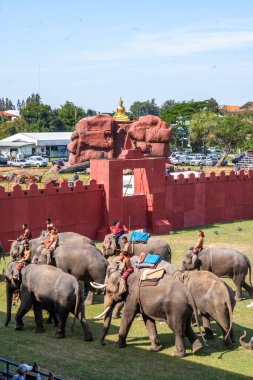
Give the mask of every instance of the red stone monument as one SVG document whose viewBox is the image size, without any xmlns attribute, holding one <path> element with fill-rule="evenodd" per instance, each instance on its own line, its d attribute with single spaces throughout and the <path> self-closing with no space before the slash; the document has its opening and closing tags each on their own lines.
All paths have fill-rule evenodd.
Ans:
<svg viewBox="0 0 253 380">
<path fill-rule="evenodd" d="M 72 134 L 68 149 L 71 152 L 69 161 L 71 165 L 84 162 L 98 157 L 103 151 L 105 159 L 118 158 L 121 152 L 124 147 L 129 149 L 140 148 L 143 153 L 146 157 L 168 157 L 170 152 L 169 147 L 169 143 L 171 139 L 171 129 L 167 127 L 166 123 L 156 116 L 149 115 L 141 117 L 137 120 L 131 121 L 125 113 L 125 109 L 123 106 L 123 101 L 120 99 L 118 108 L 114 116 L 103 114 L 85 118 L 80 120 L 77 124 L 75 130 Z"/>
</svg>

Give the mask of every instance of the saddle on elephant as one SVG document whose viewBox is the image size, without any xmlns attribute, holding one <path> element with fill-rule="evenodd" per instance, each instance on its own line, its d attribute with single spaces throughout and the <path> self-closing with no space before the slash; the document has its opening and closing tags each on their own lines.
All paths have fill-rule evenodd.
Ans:
<svg viewBox="0 0 253 380">
<path fill-rule="evenodd" d="M 134 244 L 141 243 L 147 244 L 148 240 L 150 236 L 150 234 L 145 232 L 139 231 L 132 231 L 130 235 L 129 241 Z"/>
<path fill-rule="evenodd" d="M 161 269 L 146 269 L 142 272 L 139 285 L 140 287 L 153 286 L 157 286 L 159 282 L 163 277 L 165 273 L 165 269 L 163 268 L 159 268 Z"/>
<path fill-rule="evenodd" d="M 139 257 L 136 266 L 138 269 L 145 268 L 155 269 L 159 263 L 160 263 L 161 259 L 160 255 L 148 253 L 142 253 Z"/>
</svg>

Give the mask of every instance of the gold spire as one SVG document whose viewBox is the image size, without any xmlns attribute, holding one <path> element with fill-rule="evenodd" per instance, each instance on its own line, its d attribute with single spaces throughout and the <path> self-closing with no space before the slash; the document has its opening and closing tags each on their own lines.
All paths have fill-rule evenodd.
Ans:
<svg viewBox="0 0 253 380">
<path fill-rule="evenodd" d="M 121 97 L 118 102 L 118 104 L 119 104 L 113 117 L 114 120 L 117 121 L 129 121 L 129 119 L 127 115 L 125 113 L 125 107 L 123 105 L 123 101 Z"/>
</svg>

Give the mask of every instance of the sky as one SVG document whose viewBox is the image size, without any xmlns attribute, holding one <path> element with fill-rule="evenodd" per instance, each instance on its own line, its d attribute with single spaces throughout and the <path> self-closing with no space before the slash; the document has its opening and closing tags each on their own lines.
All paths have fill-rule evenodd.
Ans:
<svg viewBox="0 0 253 380">
<path fill-rule="evenodd" d="M 40 93 L 43 102 L 57 108 L 68 100 L 86 109 L 91 108 L 101 112 L 111 112 L 116 108 L 119 97 L 123 98 L 127 110 L 134 101 L 143 101 L 154 98 L 159 106 L 168 99 L 183 100 L 204 100 L 213 97 L 221 104 L 241 105 L 248 101 L 253 101 L 253 0 L 247 0 L 125 0 L 0 0 L 0 26 L 1 38 L 0 61 L 0 97 L 9 97 L 14 103 L 19 99 L 25 99 L 32 93 Z"/>
</svg>

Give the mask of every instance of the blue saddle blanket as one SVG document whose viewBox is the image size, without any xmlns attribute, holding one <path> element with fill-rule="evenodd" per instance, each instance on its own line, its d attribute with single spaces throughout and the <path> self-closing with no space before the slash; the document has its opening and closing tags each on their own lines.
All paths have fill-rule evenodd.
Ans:
<svg viewBox="0 0 253 380">
<path fill-rule="evenodd" d="M 132 233 L 131 231 L 130 238 L 130 242 L 140 242 L 147 243 L 148 240 L 150 235 L 148 233 L 144 232 L 137 231 L 133 231 Z"/>
<path fill-rule="evenodd" d="M 145 257 L 144 262 L 143 260 L 143 264 L 149 264 L 156 265 L 161 259 L 160 255 L 154 254 L 152 254 L 148 253 Z"/>
</svg>

